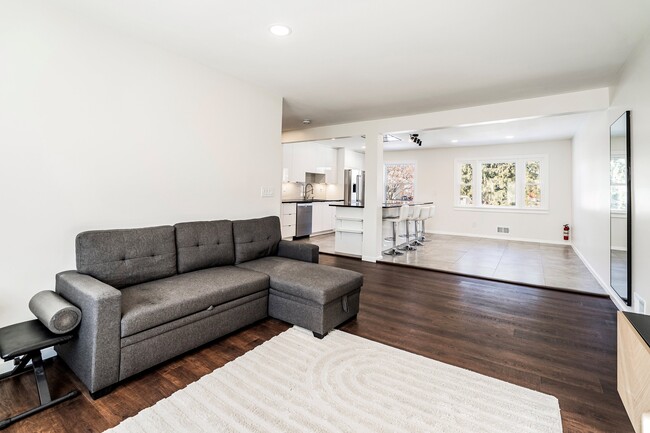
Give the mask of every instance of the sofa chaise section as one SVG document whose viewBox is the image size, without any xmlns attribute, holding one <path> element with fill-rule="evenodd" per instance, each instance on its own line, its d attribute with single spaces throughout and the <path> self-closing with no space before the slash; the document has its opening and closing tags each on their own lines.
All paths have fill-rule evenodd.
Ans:
<svg viewBox="0 0 650 433">
<path fill-rule="evenodd" d="M 303 327 L 312 331 L 316 337 L 323 338 L 329 331 L 349 319 L 356 316 L 359 310 L 359 295 L 363 280 L 362 275 L 356 272 L 317 264 L 318 256 L 312 257 L 311 253 L 314 246 L 280 240 L 280 224 L 277 217 L 269 217 L 261 219 L 237 221 L 233 221 L 233 232 L 236 255 L 236 266 L 270 276 L 269 316 Z"/>
</svg>

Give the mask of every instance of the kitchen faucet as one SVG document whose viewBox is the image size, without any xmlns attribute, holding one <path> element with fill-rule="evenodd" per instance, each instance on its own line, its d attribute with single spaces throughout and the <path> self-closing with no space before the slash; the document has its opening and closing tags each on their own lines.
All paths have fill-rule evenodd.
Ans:
<svg viewBox="0 0 650 433">
<path fill-rule="evenodd" d="M 306 200 L 313 199 L 313 185 L 309 183 L 305 185 L 304 199 Z"/>
</svg>

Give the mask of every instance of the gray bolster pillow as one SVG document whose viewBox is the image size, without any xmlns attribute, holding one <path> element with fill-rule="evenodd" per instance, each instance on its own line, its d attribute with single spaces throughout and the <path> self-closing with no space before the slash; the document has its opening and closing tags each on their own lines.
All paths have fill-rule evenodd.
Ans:
<svg viewBox="0 0 650 433">
<path fill-rule="evenodd" d="M 40 292 L 33 296 L 29 302 L 29 308 L 34 315 L 52 332 L 58 334 L 68 333 L 77 327 L 81 320 L 81 310 L 61 297 L 53 291 L 46 290 Z"/>
</svg>

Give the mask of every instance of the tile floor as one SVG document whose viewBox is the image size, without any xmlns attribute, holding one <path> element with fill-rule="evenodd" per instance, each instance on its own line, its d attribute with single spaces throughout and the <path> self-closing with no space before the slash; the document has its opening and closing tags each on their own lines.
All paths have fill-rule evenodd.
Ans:
<svg viewBox="0 0 650 433">
<path fill-rule="evenodd" d="M 429 234 L 427 242 L 416 251 L 407 252 L 401 256 L 384 255 L 381 261 L 404 264 L 480 277 L 593 293 L 604 294 L 604 291 L 570 246 L 523 242 L 470 237 Z M 319 245 L 321 252 L 334 253 L 334 234 L 325 234 L 311 237 L 301 241 Z"/>
</svg>

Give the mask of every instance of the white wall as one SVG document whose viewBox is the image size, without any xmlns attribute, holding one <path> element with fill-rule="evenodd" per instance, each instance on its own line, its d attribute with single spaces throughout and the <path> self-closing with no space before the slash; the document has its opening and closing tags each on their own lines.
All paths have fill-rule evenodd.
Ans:
<svg viewBox="0 0 650 433">
<path fill-rule="evenodd" d="M 427 231 L 434 232 L 496 237 L 507 239 L 515 239 L 562 243 L 562 224 L 571 222 L 571 141 L 559 141 L 464 147 L 391 152 L 384 152 L 384 162 L 416 162 L 416 178 L 415 201 L 433 201 L 436 206 L 436 213 L 433 219 L 427 223 Z M 526 155 L 548 155 L 549 185 L 549 212 L 540 213 L 483 211 L 454 208 L 454 190 L 455 186 L 454 171 L 455 159 L 509 156 L 523 156 Z M 509 235 L 500 235 L 496 233 L 496 226 L 508 226 L 511 230 Z"/>
<path fill-rule="evenodd" d="M 610 274 L 609 270 L 610 216 L 610 198 L 609 194 L 610 184 L 609 172 L 610 168 L 609 125 L 606 111 L 593 113 L 573 139 L 573 219 L 574 223 L 572 234 L 574 248 L 599 281 L 605 288 L 609 287 Z"/>
<path fill-rule="evenodd" d="M 626 110 L 631 110 L 632 203 L 632 283 L 633 291 L 644 298 L 646 302 L 650 302 L 650 268 L 648 264 L 650 253 L 650 172 L 646 167 L 650 167 L 650 32 L 627 62 L 618 84 L 614 89 L 612 97 L 612 106 L 610 110 L 608 119 L 611 124 Z M 631 306 L 636 309 L 636 303 Z"/>
<path fill-rule="evenodd" d="M 632 206 L 632 291 L 650 302 L 650 270 L 646 263 L 650 253 L 650 202 L 648 198 L 650 191 L 650 172 L 644 168 L 650 165 L 650 64 L 650 33 L 640 44 L 624 66 L 618 83 L 612 90 L 611 108 L 607 112 L 595 113 L 574 140 L 574 219 L 576 228 L 574 244 L 605 287 L 609 287 L 609 126 L 626 110 L 631 110 Z M 612 297 L 620 308 L 625 308 L 616 297 Z M 631 307 L 636 310 L 636 301 Z"/>
<path fill-rule="evenodd" d="M 185 59 L 86 22 L 55 7 L 56 2 L 23 0 L 3 3 L 0 8 L 0 182 L 2 244 L 0 258 L 0 326 L 32 317 L 28 310 L 28 299 L 39 290 L 53 289 L 55 272 L 74 268 L 74 236 L 82 230 L 158 225 L 198 219 L 245 218 L 279 213 L 281 181 L 281 98 Z M 274 187 L 274 198 L 261 198 L 261 186 Z"/>
</svg>

